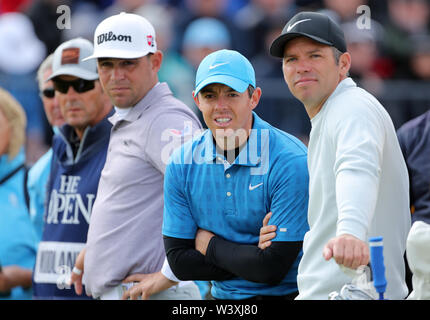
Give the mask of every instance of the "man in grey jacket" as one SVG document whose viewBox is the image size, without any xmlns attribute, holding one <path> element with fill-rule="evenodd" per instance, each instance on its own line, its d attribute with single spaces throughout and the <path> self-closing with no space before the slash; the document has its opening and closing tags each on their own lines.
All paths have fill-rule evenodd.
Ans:
<svg viewBox="0 0 430 320">
<path fill-rule="evenodd" d="M 106 162 L 101 176 L 97 197 L 93 208 L 86 247 L 79 257 L 72 274 L 72 280 L 77 291 L 81 291 L 82 274 L 88 295 L 102 299 L 120 299 L 126 288 L 122 281 L 138 281 L 146 279 L 152 283 L 162 283 L 151 279 L 165 278 L 163 290 L 156 295 L 151 296 L 152 299 L 200 299 L 197 286 L 192 282 L 179 283 L 169 280 L 160 272 L 165 258 L 161 229 L 163 213 L 163 189 L 164 171 L 171 152 L 191 137 L 194 131 L 201 128 L 199 121 L 191 109 L 174 97 L 167 84 L 159 82 L 157 74 L 162 62 L 163 54 L 157 49 L 154 29 L 146 19 L 134 14 L 121 13 L 110 17 L 101 22 L 96 29 L 94 39 L 94 54 L 85 59 L 97 59 L 100 82 L 115 107 L 116 113 L 110 120 L 113 124 Z M 85 260 L 85 274 L 82 273 Z M 142 298 L 148 297 L 142 292 Z"/>
</svg>

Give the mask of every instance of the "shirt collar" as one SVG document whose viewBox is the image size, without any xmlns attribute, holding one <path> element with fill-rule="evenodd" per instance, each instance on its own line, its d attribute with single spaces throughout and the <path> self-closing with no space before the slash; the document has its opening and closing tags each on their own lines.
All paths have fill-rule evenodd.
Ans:
<svg viewBox="0 0 430 320">
<path fill-rule="evenodd" d="M 238 156 L 235 160 L 231 165 L 253 166 L 254 167 L 259 165 L 261 161 L 261 144 L 264 138 L 262 134 L 262 129 L 267 128 L 264 124 L 263 120 L 257 116 L 255 112 L 252 112 L 253 116 L 253 125 L 250 136 L 249 136 L 245 146 L 242 149 Z M 213 163 L 215 161 L 226 164 L 228 163 L 223 154 L 218 154 L 215 145 L 213 141 L 212 131 L 208 130 L 203 134 L 205 147 L 204 150 L 212 150 L 212 154 L 205 155 L 205 162 Z"/>
<path fill-rule="evenodd" d="M 172 95 L 172 93 L 166 82 L 160 83 L 159 81 L 155 86 L 151 88 L 145 96 L 134 106 L 132 108 L 124 118 L 122 119 L 115 113 L 109 120 L 113 125 L 122 120 L 129 122 L 133 122 L 140 118 L 143 112 L 154 104 L 154 102 L 158 102 L 162 97 L 168 95 Z"/>
</svg>

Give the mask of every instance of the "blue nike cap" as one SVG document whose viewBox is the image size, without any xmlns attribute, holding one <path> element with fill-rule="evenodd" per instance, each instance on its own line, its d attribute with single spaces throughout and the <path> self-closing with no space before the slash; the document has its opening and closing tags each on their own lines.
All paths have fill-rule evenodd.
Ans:
<svg viewBox="0 0 430 320">
<path fill-rule="evenodd" d="M 255 72 L 251 64 L 248 59 L 238 52 L 233 50 L 222 49 L 214 52 L 206 56 L 201 62 L 196 73 L 195 90 L 195 95 L 197 95 L 200 90 L 206 86 L 213 83 L 220 83 L 228 86 L 238 92 L 243 93 L 251 84 L 254 88 L 256 87 Z"/>
</svg>

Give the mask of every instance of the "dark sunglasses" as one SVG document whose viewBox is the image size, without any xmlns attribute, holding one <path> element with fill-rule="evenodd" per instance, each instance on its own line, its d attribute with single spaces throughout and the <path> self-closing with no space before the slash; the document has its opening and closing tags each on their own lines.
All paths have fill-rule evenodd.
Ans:
<svg viewBox="0 0 430 320">
<path fill-rule="evenodd" d="M 55 92 L 54 88 L 47 88 L 42 91 L 43 96 L 49 99 L 50 99 L 54 98 L 55 94 Z"/>
<path fill-rule="evenodd" d="M 91 80 L 79 79 L 72 81 L 66 81 L 58 79 L 53 80 L 54 85 L 54 89 L 64 94 L 68 92 L 70 86 L 72 86 L 75 91 L 79 93 L 83 93 L 91 90 L 94 89 L 95 85 L 95 80 Z"/>
</svg>

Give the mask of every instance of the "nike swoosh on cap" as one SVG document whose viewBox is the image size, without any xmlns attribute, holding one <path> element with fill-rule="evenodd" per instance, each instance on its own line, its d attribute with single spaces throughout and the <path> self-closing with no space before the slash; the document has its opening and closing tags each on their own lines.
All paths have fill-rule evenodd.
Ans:
<svg viewBox="0 0 430 320">
<path fill-rule="evenodd" d="M 303 22 L 311 20 L 312 19 L 307 18 L 309 19 L 306 19 L 300 20 L 291 25 L 290 24 L 287 28 L 287 32 L 288 32 L 292 29 L 298 24 Z"/>
<path fill-rule="evenodd" d="M 210 70 L 218 67 L 229 63 L 230 62 L 223 62 L 225 63 L 220 63 L 213 65 L 209 66 L 209 68 Z"/>
</svg>

